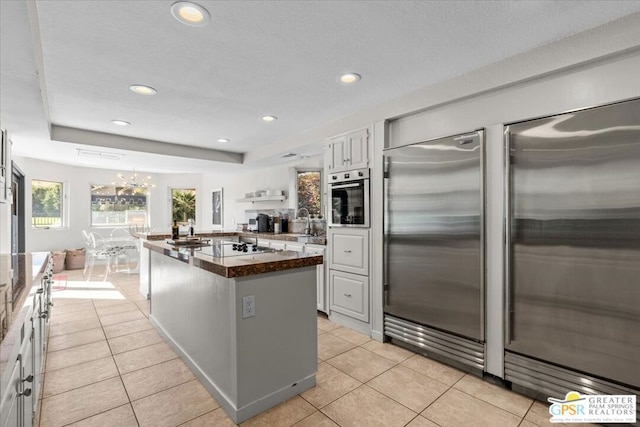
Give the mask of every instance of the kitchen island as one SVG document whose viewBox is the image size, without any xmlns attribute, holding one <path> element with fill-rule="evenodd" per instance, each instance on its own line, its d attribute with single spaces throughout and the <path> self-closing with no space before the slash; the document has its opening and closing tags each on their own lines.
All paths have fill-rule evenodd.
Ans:
<svg viewBox="0 0 640 427">
<path fill-rule="evenodd" d="M 212 241 L 225 241 L 252 240 L 256 239 L 260 242 L 271 240 L 275 240 L 289 242 L 298 242 L 302 241 L 318 245 L 326 245 L 326 236 L 309 236 L 291 233 L 261 233 L 245 231 L 203 231 L 195 231 L 195 237 L 209 239 Z M 139 265 L 139 289 L 141 294 L 149 299 L 149 250 L 144 246 L 144 242 L 149 241 L 165 241 L 171 238 L 170 232 L 152 231 L 147 232 L 132 232 L 133 236 L 141 241 L 137 245 L 140 250 Z"/>
<path fill-rule="evenodd" d="M 315 385 L 315 373 L 317 369 L 316 266 L 322 263 L 322 256 L 291 251 L 256 250 L 245 253 L 218 242 L 202 247 L 176 247 L 161 241 L 146 240 L 143 246 L 150 251 L 149 265 L 151 321 L 157 329 L 181 356 L 234 422 L 239 423 Z"/>
</svg>

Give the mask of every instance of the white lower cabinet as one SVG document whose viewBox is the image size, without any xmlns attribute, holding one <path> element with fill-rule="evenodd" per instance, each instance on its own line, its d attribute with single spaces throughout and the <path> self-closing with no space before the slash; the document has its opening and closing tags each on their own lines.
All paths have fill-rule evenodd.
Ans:
<svg viewBox="0 0 640 427">
<path fill-rule="evenodd" d="M 329 232 L 330 264 L 330 269 L 338 270 L 366 276 L 368 276 L 369 270 L 369 260 L 368 229 L 351 229 L 346 228 L 337 230 L 331 229 Z"/>
<path fill-rule="evenodd" d="M 3 391 L 5 394 L 0 406 L 0 414 L 3 414 L 0 418 L 0 427 L 15 427 L 20 425 L 21 405 L 22 401 L 20 397 L 21 370 L 20 363 L 16 363 L 7 383 L 8 385 L 7 389 Z"/>
<path fill-rule="evenodd" d="M 330 279 L 329 277 L 331 299 L 330 310 L 346 315 L 363 322 L 369 322 L 369 277 L 335 270 L 330 270 Z"/>
<path fill-rule="evenodd" d="M 286 246 L 286 242 L 282 241 L 270 241 L 269 243 L 269 247 L 273 249 L 280 250 L 285 250 Z"/>
<path fill-rule="evenodd" d="M 23 307 L 24 317 L 11 326 L 10 333 L 17 338 L 15 346 L 7 345 L 6 363 L 0 364 L 0 374 L 2 382 L 0 389 L 0 427 L 26 427 L 34 425 L 34 414 L 37 408 L 38 399 L 41 395 L 44 355 L 46 346 L 49 311 L 49 305 L 53 264 L 51 256 L 39 284 L 33 286 L 33 298 L 27 301 Z"/>
<path fill-rule="evenodd" d="M 304 252 L 305 248 L 305 245 L 300 243 L 290 242 L 286 242 L 286 250 L 288 250 L 300 252 Z"/>
</svg>

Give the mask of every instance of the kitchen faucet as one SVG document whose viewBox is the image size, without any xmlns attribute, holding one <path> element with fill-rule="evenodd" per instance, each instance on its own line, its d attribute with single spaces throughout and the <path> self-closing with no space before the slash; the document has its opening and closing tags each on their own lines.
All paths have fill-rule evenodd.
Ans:
<svg viewBox="0 0 640 427">
<path fill-rule="evenodd" d="M 299 214 L 301 210 L 305 210 L 307 214 L 307 224 L 305 229 L 304 230 L 304 234 L 309 235 L 311 234 L 311 228 L 309 212 L 306 208 L 302 207 L 304 208 L 299 208 L 296 214 L 298 219 L 299 219 L 298 213 Z"/>
</svg>

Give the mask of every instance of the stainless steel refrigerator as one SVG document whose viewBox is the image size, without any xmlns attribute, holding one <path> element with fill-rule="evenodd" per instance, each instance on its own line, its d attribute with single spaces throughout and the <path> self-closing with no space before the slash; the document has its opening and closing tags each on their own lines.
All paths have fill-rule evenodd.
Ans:
<svg viewBox="0 0 640 427">
<path fill-rule="evenodd" d="M 561 397 L 570 390 L 588 394 L 638 394 L 640 389 L 640 100 L 636 100 L 508 125 L 505 129 L 507 199 L 506 294 L 505 378 L 519 388 L 545 399 L 550 396 Z"/>
<path fill-rule="evenodd" d="M 484 367 L 484 152 L 483 130 L 386 150 L 384 151 L 384 211 L 385 335 L 392 341 L 471 371 L 482 371 Z"/>
</svg>

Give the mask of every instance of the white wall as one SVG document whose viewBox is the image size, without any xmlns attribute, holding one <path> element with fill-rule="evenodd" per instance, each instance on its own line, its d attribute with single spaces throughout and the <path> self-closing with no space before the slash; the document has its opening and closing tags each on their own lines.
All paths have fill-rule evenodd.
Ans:
<svg viewBox="0 0 640 427">
<path fill-rule="evenodd" d="M 203 174 L 201 186 L 205 193 L 204 205 L 198 207 L 198 215 L 202 215 L 205 220 L 203 227 L 212 229 L 212 217 L 211 190 L 218 188 L 223 188 L 223 229 L 232 231 L 236 229 L 236 224 L 245 222 L 245 210 L 276 209 L 295 209 L 295 199 L 291 197 L 296 188 L 291 185 L 291 170 L 296 167 L 323 168 L 323 159 L 320 155 L 309 159 L 288 162 L 282 165 L 257 170 L 250 167 L 245 167 L 237 173 L 211 173 Z M 282 202 L 263 202 L 255 203 L 237 202 L 238 198 L 243 198 L 245 194 L 260 190 L 283 190 L 288 198 Z"/>
<path fill-rule="evenodd" d="M 98 169 L 72 166 L 26 158 L 16 157 L 15 162 L 25 174 L 25 187 L 26 191 L 25 204 L 26 225 L 25 236 L 27 252 L 77 248 L 83 247 L 82 230 L 95 231 L 105 236 L 110 235 L 112 228 L 107 227 L 92 228 L 90 224 L 91 220 L 90 201 L 90 184 L 107 184 L 118 181 L 117 175 L 121 173 L 126 176 L 130 175 L 132 171 Z M 30 194 L 31 183 L 33 179 L 39 179 L 63 182 L 65 191 L 64 207 L 67 217 L 65 226 L 59 229 L 35 229 L 29 226 L 32 205 Z M 176 175 L 169 181 L 166 175 L 152 174 L 151 182 L 157 186 L 150 190 L 149 205 L 151 227 L 162 229 L 168 229 L 170 222 L 169 201 L 170 195 L 168 182 L 181 186 L 198 188 L 200 180 L 200 175 Z"/>
<path fill-rule="evenodd" d="M 91 220 L 90 205 L 90 184 L 103 184 L 117 181 L 117 174 L 131 175 L 131 171 L 97 169 L 85 167 L 78 167 L 20 157 L 13 159 L 24 173 L 26 190 L 25 213 L 27 217 L 26 234 L 26 252 L 79 248 L 84 246 L 82 230 L 95 231 L 107 237 L 113 228 L 107 227 L 93 228 L 89 225 Z M 204 231 L 213 230 L 211 192 L 214 188 L 223 188 L 224 206 L 224 230 L 235 230 L 237 222 L 244 222 L 244 211 L 251 209 L 272 209 L 293 207 L 290 196 L 284 202 L 250 203 L 237 203 L 236 199 L 243 197 L 245 193 L 268 189 L 290 191 L 290 168 L 297 166 L 318 167 L 321 160 L 312 158 L 302 161 L 293 162 L 260 170 L 244 167 L 237 172 L 216 174 L 151 174 L 150 182 L 156 185 L 150 189 L 149 201 L 150 226 L 156 230 L 169 232 L 171 223 L 170 205 L 171 195 L 171 188 L 196 188 L 196 229 Z M 31 203 L 30 191 L 32 179 L 59 181 L 64 183 L 66 193 L 64 207 L 67 212 L 67 222 L 64 228 L 56 229 L 34 229 L 30 227 Z M 0 205 L 3 220 L 2 225 L 10 228 L 10 221 L 4 221 L 4 210 L 8 210 L 8 205 Z M 2 241 L 9 240 L 9 232 L 5 233 L 3 228 Z"/>
</svg>

